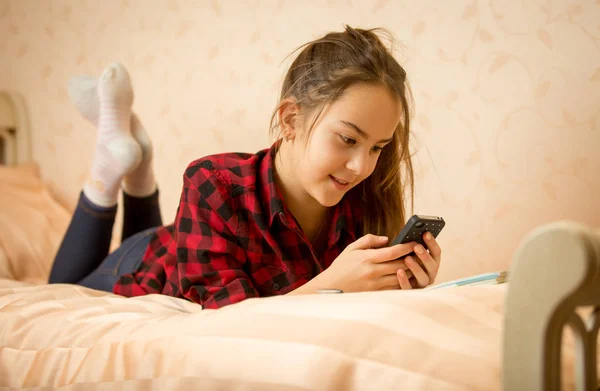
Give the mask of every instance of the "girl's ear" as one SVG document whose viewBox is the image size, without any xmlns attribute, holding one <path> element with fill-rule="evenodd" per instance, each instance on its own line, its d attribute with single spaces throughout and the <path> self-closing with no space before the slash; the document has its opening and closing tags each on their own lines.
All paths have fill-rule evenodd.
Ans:
<svg viewBox="0 0 600 391">
<path fill-rule="evenodd" d="M 282 101 L 278 111 L 279 121 L 282 137 L 287 141 L 294 140 L 297 134 L 301 130 L 299 129 L 301 121 L 299 119 L 300 109 L 298 105 L 295 100 L 291 98 L 287 98 Z"/>
</svg>

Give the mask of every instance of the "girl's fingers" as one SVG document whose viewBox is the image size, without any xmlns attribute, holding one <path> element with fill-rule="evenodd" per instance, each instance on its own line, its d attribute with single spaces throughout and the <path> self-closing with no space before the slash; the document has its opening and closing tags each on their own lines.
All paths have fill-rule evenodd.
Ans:
<svg viewBox="0 0 600 391">
<path fill-rule="evenodd" d="M 433 236 L 430 232 L 426 232 L 423 236 L 423 239 L 429 250 L 429 252 L 434 260 L 439 264 L 441 260 L 441 256 L 442 252 L 441 248 Z"/>
<path fill-rule="evenodd" d="M 418 284 L 418 286 L 422 288 L 427 286 L 431 282 L 428 275 L 419 264 L 412 256 L 406 257 L 406 264 L 412 272 Z"/>
<path fill-rule="evenodd" d="M 424 267 L 427 274 L 429 278 L 429 283 L 433 282 L 437 276 L 439 268 L 439 262 L 436 262 L 432 255 L 426 251 L 424 247 L 419 244 L 415 246 L 414 250 L 421 262 Z"/>
<path fill-rule="evenodd" d="M 405 259 L 400 259 L 398 260 L 390 261 L 381 263 L 374 265 L 378 270 L 377 272 L 383 275 L 395 275 L 398 269 L 408 270 L 408 266 L 405 263 Z"/>
<path fill-rule="evenodd" d="M 396 289 L 400 288 L 397 275 L 397 270 L 403 270 L 406 276 L 409 281 L 413 276 L 412 271 L 406 270 L 408 267 L 404 268 L 399 268 L 395 269 L 393 273 L 381 276 L 378 282 L 379 290 Z"/>
<path fill-rule="evenodd" d="M 403 269 L 399 269 L 397 273 L 397 278 L 401 289 L 412 289 L 412 287 L 406 273 Z"/>
<path fill-rule="evenodd" d="M 394 273 L 395 274 L 391 274 L 383 276 L 379 279 L 377 285 L 378 285 L 380 290 L 385 289 L 394 289 L 399 289 L 400 288 L 396 274 Z"/>
<path fill-rule="evenodd" d="M 377 263 L 387 262 L 398 259 L 413 251 L 413 249 L 417 242 L 408 242 L 410 243 L 400 244 L 388 247 L 367 250 L 369 258 L 372 262 Z"/>
</svg>

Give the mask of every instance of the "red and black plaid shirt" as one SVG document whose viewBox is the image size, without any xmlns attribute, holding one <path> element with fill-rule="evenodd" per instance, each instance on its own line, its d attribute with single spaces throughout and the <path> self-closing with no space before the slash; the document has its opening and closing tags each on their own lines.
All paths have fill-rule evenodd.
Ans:
<svg viewBox="0 0 600 391">
<path fill-rule="evenodd" d="M 239 302 L 247 298 L 285 294 L 303 285 L 329 266 L 347 246 L 362 234 L 360 219 L 353 211 L 347 195 L 332 211 L 331 216 L 326 249 L 319 259 L 315 257 L 312 247 L 296 220 L 283 202 L 281 194 L 274 181 L 274 168 L 275 144 L 272 148 L 253 154 L 230 153 L 210 156 L 193 161 L 185 171 L 182 195 L 174 224 L 158 228 L 148 247 L 139 270 L 122 276 L 114 286 L 113 292 L 125 296 L 136 296 L 157 293 L 186 298 L 200 304 L 205 308 L 216 308 Z"/>
</svg>

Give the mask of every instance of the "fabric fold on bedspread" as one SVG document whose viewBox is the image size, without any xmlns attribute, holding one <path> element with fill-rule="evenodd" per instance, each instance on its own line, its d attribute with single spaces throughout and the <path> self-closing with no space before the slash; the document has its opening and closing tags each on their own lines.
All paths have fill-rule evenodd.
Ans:
<svg viewBox="0 0 600 391">
<path fill-rule="evenodd" d="M 184 387 L 192 382 L 204 390 L 221 389 L 228 385 L 250 390 L 321 389 L 424 389 L 447 390 L 473 389 L 488 390 L 499 389 L 503 285 L 455 288 L 409 292 L 380 292 L 332 295 L 283 296 L 264 299 L 252 299 L 217 310 L 201 310 L 200 306 L 181 299 L 158 295 L 128 298 L 67 284 L 40 286 L 21 285 L 8 287 L 0 280 L 0 321 L 2 325 L 0 359 L 0 387 L 73 387 L 86 382 L 85 390 L 109 385 L 141 390 L 153 386 L 163 389 Z"/>
</svg>

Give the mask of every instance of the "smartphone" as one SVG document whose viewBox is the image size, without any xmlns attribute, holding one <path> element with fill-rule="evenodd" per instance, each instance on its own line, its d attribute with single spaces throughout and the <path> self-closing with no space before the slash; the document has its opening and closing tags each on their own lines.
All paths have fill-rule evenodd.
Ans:
<svg viewBox="0 0 600 391">
<path fill-rule="evenodd" d="M 443 218 L 435 216 L 419 215 L 413 215 L 400 232 L 391 243 L 391 245 L 406 243 L 413 241 L 423 245 L 427 250 L 427 247 L 422 238 L 423 234 L 427 231 L 430 232 L 435 239 L 445 226 L 445 222 Z"/>
</svg>

